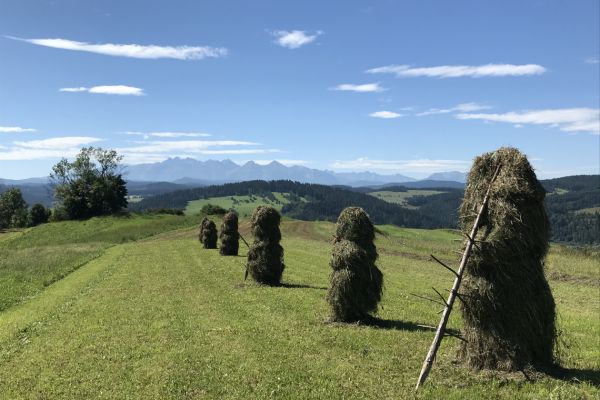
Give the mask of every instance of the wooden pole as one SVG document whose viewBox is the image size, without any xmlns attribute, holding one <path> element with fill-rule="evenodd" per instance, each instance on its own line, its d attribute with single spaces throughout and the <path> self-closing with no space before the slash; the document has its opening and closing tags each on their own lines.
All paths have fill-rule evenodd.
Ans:
<svg viewBox="0 0 600 400">
<path fill-rule="evenodd" d="M 444 309 L 432 344 L 424 361 L 417 383 L 415 390 L 417 390 L 425 381 L 431 369 L 442 339 L 444 336 L 447 323 L 462 280 L 462 277 L 479 228 L 480 221 L 489 201 L 489 197 L 493 183 L 498 175 L 500 168 L 499 164 L 490 182 L 484 198 L 477 215 L 470 234 L 467 237 L 467 244 L 463 253 L 459 267 L 451 290 Z"/>
</svg>

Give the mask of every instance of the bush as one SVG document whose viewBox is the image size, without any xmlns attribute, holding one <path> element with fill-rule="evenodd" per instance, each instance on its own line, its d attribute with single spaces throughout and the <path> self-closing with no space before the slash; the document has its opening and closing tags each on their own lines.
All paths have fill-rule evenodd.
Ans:
<svg viewBox="0 0 600 400">
<path fill-rule="evenodd" d="M 30 208 L 28 216 L 28 220 L 27 222 L 28 226 L 36 226 L 40 224 L 48 222 L 48 221 L 52 212 L 41 204 L 37 203 Z"/>
<path fill-rule="evenodd" d="M 374 243 L 375 229 L 368 215 L 361 207 L 348 207 L 341 212 L 337 222 L 335 239 L 330 264 L 332 271 L 330 278 L 331 285 L 328 291 L 327 298 L 331 311 L 331 317 L 332 321 L 347 322 L 364 321 L 368 319 L 370 313 L 377 311 L 377 307 L 382 295 L 383 285 L 383 275 L 375 264 L 378 255 Z"/>
<path fill-rule="evenodd" d="M 201 208 L 200 213 L 206 215 L 223 215 L 227 213 L 227 210 L 220 206 L 211 204 L 206 204 Z"/>
<path fill-rule="evenodd" d="M 268 206 L 258 206 L 253 213 L 251 218 L 252 230 L 255 239 L 248 252 L 247 266 L 246 267 L 251 277 L 257 282 L 269 285 L 279 285 L 285 266 L 283 260 L 283 249 L 280 244 L 281 234 L 279 226 L 281 217 L 278 211 L 272 207 Z"/>
<path fill-rule="evenodd" d="M 22 196 L 21 190 L 17 188 L 11 188 L 0 195 L 0 229 L 4 229 L 12 227 L 22 227 L 26 225 L 27 219 L 27 206 Z"/>
</svg>

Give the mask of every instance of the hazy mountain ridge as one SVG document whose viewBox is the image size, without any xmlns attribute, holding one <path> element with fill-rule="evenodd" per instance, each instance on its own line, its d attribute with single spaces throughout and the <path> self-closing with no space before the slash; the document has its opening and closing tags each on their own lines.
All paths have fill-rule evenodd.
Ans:
<svg viewBox="0 0 600 400">
<path fill-rule="evenodd" d="M 416 179 L 399 174 L 389 175 L 384 175 L 371 172 L 347 172 L 341 173 L 325 170 L 314 169 L 298 165 L 286 166 L 276 161 L 263 165 L 252 161 L 239 165 L 230 160 L 217 161 L 213 160 L 201 161 L 189 158 L 170 158 L 162 162 L 127 166 L 125 174 L 127 180 L 138 181 L 161 181 L 183 183 L 213 184 L 254 180 L 290 180 L 305 183 L 311 183 L 331 185 L 363 186 L 373 184 L 400 183 L 417 181 Z"/>
</svg>

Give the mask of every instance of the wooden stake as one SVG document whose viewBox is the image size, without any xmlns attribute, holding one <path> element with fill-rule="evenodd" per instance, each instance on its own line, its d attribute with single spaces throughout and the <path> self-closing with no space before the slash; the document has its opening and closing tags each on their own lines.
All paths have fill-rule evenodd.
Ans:
<svg viewBox="0 0 600 400">
<path fill-rule="evenodd" d="M 447 323 L 462 280 L 462 278 L 471 250 L 475 243 L 475 238 L 478 231 L 480 222 L 489 201 L 489 197 L 493 183 L 498 175 L 500 168 L 499 164 L 490 182 L 484 198 L 479 210 L 471 231 L 470 235 L 467 235 L 467 242 L 456 276 L 440 321 L 432 344 L 424 361 L 417 383 L 415 390 L 417 390 L 425 381 L 431 369 L 442 339 L 444 336 Z"/>
</svg>

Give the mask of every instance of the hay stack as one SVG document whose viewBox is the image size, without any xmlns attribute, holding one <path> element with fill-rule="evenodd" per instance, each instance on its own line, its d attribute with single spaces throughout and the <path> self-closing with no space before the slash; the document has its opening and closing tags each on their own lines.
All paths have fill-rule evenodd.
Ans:
<svg viewBox="0 0 600 400">
<path fill-rule="evenodd" d="M 220 249 L 220 254 L 226 256 L 237 256 L 239 249 L 238 217 L 237 212 L 231 211 L 224 215 L 220 235 L 221 244 Z"/>
<path fill-rule="evenodd" d="M 330 278 L 331 286 L 326 297 L 331 309 L 331 320 L 345 322 L 363 321 L 369 319 L 369 313 L 376 312 L 378 303 L 381 299 L 383 286 L 383 274 L 375 264 L 378 254 L 373 242 L 375 237 L 375 229 L 368 215 L 361 207 L 348 207 L 342 211 L 337 221 L 335 242 L 330 263 L 332 270 Z"/>
<path fill-rule="evenodd" d="M 208 220 L 204 225 L 201 235 L 202 236 L 201 241 L 205 249 L 217 249 L 217 230 L 216 225 L 213 220 Z"/>
<path fill-rule="evenodd" d="M 462 344 L 460 355 L 472 368 L 479 369 L 520 370 L 527 366 L 549 366 L 553 361 L 553 352 L 556 339 L 555 318 L 555 303 L 544 273 L 544 258 L 548 247 L 549 233 L 549 223 L 544 206 L 545 193 L 526 157 L 515 148 L 502 148 L 476 158 L 468 177 L 464 200 L 460 208 L 462 231 L 469 232 L 474 222 L 476 209 L 481 203 L 490 180 L 499 164 L 501 168 L 498 176 L 492 187 L 488 209 L 483 218 L 478 239 L 485 241 L 474 247 L 466 269 L 460 297 L 462 301 L 461 309 L 464 321 L 464 336 L 467 342 Z"/>
<path fill-rule="evenodd" d="M 203 217 L 200 223 L 199 228 L 199 232 L 198 237 L 201 244 L 203 242 L 202 233 L 204 229 L 205 225 L 209 220 L 207 217 Z"/>
<path fill-rule="evenodd" d="M 271 285 L 276 285 L 280 284 L 282 274 L 285 267 L 283 260 L 283 249 L 279 243 L 281 239 L 281 233 L 279 228 L 280 220 L 280 216 L 277 210 L 269 206 L 258 206 L 253 213 L 251 218 L 252 230 L 255 239 L 248 252 L 247 270 L 254 280 L 260 283 Z"/>
</svg>

